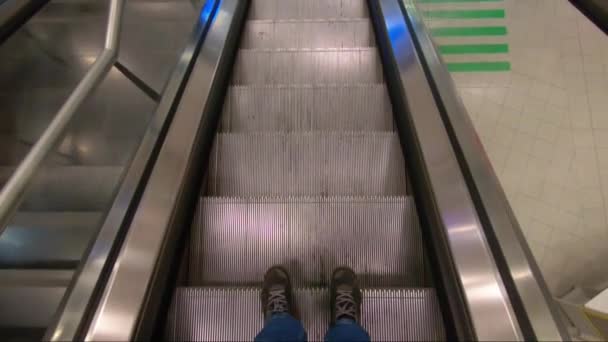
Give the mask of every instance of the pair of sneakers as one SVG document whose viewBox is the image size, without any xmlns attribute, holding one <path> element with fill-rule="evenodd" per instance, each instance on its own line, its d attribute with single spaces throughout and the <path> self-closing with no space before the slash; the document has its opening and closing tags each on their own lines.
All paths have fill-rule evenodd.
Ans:
<svg viewBox="0 0 608 342">
<path fill-rule="evenodd" d="M 330 290 L 331 324 L 334 325 L 338 320 L 347 319 L 359 323 L 361 312 L 361 293 L 356 274 L 350 268 L 344 267 L 336 268 L 332 275 Z M 275 314 L 287 313 L 295 317 L 295 309 L 293 303 L 293 293 L 289 274 L 285 269 L 279 266 L 274 266 L 267 271 L 265 275 L 261 297 L 265 319 Z"/>
</svg>

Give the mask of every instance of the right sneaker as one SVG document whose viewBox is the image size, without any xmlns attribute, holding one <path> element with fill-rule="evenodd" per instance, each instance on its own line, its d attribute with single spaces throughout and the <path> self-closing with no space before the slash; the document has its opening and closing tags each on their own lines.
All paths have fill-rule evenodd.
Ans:
<svg viewBox="0 0 608 342">
<path fill-rule="evenodd" d="M 292 292 L 291 282 L 288 272 L 283 267 L 277 266 L 272 266 L 266 273 L 264 277 L 263 290 L 262 288 L 261 297 L 262 304 L 265 320 L 275 314 L 287 313 L 293 316 L 296 316 L 293 309 Z"/>
<path fill-rule="evenodd" d="M 357 276 L 352 269 L 345 267 L 336 268 L 332 275 L 330 291 L 331 319 L 331 324 L 334 325 L 338 320 L 347 319 L 360 323 L 362 297 L 358 282 Z"/>
</svg>

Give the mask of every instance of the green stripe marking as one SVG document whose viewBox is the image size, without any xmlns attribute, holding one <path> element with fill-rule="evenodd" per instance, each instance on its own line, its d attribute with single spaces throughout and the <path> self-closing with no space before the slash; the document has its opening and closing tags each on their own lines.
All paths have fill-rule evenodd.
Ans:
<svg viewBox="0 0 608 342">
<path fill-rule="evenodd" d="M 423 15 L 428 18 L 439 19 L 488 19 L 505 18 L 505 13 L 504 9 L 497 9 L 493 10 L 432 10 L 424 11 Z"/>
<path fill-rule="evenodd" d="M 431 31 L 432 35 L 436 37 L 442 37 L 465 36 L 503 36 L 507 34 L 507 28 L 503 26 L 496 26 L 494 27 L 489 26 L 485 27 L 440 27 L 432 28 Z"/>
<path fill-rule="evenodd" d="M 485 2 L 499 2 L 504 0 L 417 0 L 417 3 L 444 3 L 458 3 Z"/>
<path fill-rule="evenodd" d="M 508 53 L 509 49 L 507 44 L 457 44 L 453 45 L 439 45 L 439 51 L 443 54 L 487 54 Z"/>
<path fill-rule="evenodd" d="M 462 63 L 447 63 L 448 70 L 451 72 L 493 72 L 510 71 L 511 67 L 509 62 L 466 62 Z"/>
</svg>

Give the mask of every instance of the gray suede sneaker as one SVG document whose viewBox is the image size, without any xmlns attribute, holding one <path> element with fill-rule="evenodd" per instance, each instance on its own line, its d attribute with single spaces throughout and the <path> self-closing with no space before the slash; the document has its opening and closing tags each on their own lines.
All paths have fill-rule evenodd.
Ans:
<svg viewBox="0 0 608 342">
<path fill-rule="evenodd" d="M 279 266 L 273 266 L 265 273 L 263 287 L 261 294 L 262 307 L 263 309 L 265 320 L 274 314 L 287 313 L 295 316 L 293 308 L 292 293 L 291 281 L 288 273 L 285 269 Z"/>
<path fill-rule="evenodd" d="M 330 293 L 331 299 L 330 303 L 331 307 L 331 324 L 334 325 L 339 319 L 349 319 L 360 323 L 361 309 L 361 304 L 362 298 L 360 289 L 358 283 L 357 276 L 352 269 L 345 267 L 341 267 L 336 269 L 333 273 L 331 281 Z"/>
</svg>

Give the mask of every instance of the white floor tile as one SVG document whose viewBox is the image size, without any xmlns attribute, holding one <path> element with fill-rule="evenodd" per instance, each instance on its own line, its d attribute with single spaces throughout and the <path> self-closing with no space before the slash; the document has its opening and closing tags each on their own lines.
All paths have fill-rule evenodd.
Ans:
<svg viewBox="0 0 608 342">
<path fill-rule="evenodd" d="M 506 26 L 508 34 L 495 39 L 491 37 L 439 38 L 437 44 L 488 44 L 493 42 L 509 44 L 509 54 L 491 55 L 444 55 L 446 62 L 506 60 L 511 63 L 511 71 L 495 73 L 452 73 L 453 77 L 487 151 L 532 250 L 554 294 L 561 294 L 575 285 L 592 286 L 608 282 L 608 269 L 601 265 L 608 256 L 608 135 L 608 37 L 596 27 L 566 0 L 505 0 L 494 2 L 467 2 L 463 4 L 424 5 L 424 10 L 443 9 L 474 9 L 505 8 L 505 19 L 463 20 L 427 20 L 429 27 L 468 26 Z"/>
</svg>

